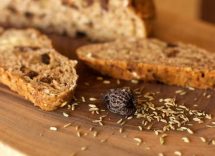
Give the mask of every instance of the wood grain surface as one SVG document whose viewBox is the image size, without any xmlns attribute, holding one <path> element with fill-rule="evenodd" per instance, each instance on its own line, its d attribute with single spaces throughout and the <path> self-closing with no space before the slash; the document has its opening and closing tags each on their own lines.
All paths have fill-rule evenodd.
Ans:
<svg viewBox="0 0 215 156">
<path fill-rule="evenodd" d="M 203 110 L 215 116 L 215 90 L 197 90 L 191 91 L 186 88 L 187 94 L 183 96 L 178 95 L 176 96 L 175 91 L 182 88 L 174 86 L 169 86 L 161 84 L 140 82 L 139 84 L 134 84 L 130 82 L 121 81 L 121 85 L 117 85 L 116 80 L 106 77 L 103 78 L 112 82 L 109 84 L 105 84 L 101 81 L 97 80 L 96 77 L 101 75 L 90 69 L 81 63 L 78 64 L 78 72 L 80 76 L 77 87 L 76 94 L 79 104 L 74 111 L 69 110 L 65 107 L 53 112 L 45 112 L 32 105 L 32 104 L 8 89 L 6 86 L 0 85 L 0 141 L 5 144 L 27 155 L 38 156 L 71 156 L 75 154 L 78 156 L 87 156 L 85 155 L 95 156 L 99 155 L 104 156 L 116 155 L 121 156 L 141 155 L 148 156 L 156 156 L 161 152 L 168 156 L 174 155 L 174 151 L 181 151 L 182 155 L 193 156 L 212 156 L 215 152 L 215 146 L 201 141 L 199 137 L 204 137 L 208 139 L 215 139 L 215 128 L 206 128 L 205 126 L 209 121 L 202 124 L 194 124 L 193 129 L 195 133 L 191 135 L 184 132 L 169 132 L 164 145 L 160 145 L 159 137 L 155 135 L 153 131 L 145 130 L 139 131 L 137 127 L 141 121 L 136 119 L 131 120 L 123 126 L 125 132 L 119 133 L 120 126 L 116 123 L 121 117 L 107 112 L 103 112 L 99 115 L 92 115 L 88 110 L 88 104 L 91 103 L 87 98 L 94 97 L 100 99 L 101 95 L 109 89 L 118 87 L 127 86 L 134 88 L 144 87 L 144 92 L 154 92 L 159 91 L 160 93 L 157 98 L 177 97 L 176 98 L 178 103 L 183 103 L 190 108 Z M 175 41 L 179 40 L 188 43 L 192 43 L 200 46 L 215 52 L 215 46 L 213 37 L 215 36 L 215 28 L 207 24 L 182 18 L 164 11 L 159 11 L 158 19 L 155 24 L 156 26 L 154 36 L 167 41 Z M 83 38 L 70 39 L 66 37 L 54 35 L 49 35 L 53 41 L 55 48 L 63 54 L 71 58 L 75 58 L 75 49 L 81 45 L 90 43 L 87 39 Z M 104 122 L 104 126 L 100 126 L 92 121 L 99 118 L 102 115 L 107 115 Z M 133 139 L 134 137 L 140 137 L 144 142 L 138 147 Z M 185 143 L 180 139 L 185 136 L 190 137 L 190 143 Z M 105 109 L 100 100 L 92 103 L 97 104 L 99 108 Z M 48 127 L 53 126 L 58 127 L 58 131 L 50 131 Z M 206 93 L 213 96 L 208 99 L 202 94 Z M 80 102 L 82 96 L 86 97 L 86 103 Z M 77 136 L 77 125 L 82 136 L 80 137 Z M 70 117 L 64 117 L 62 112 L 67 112 Z M 71 126 L 64 128 L 63 126 L 71 122 Z M 88 130 L 94 126 L 94 131 Z M 154 128 L 159 127 L 159 125 L 154 125 Z M 193 107 L 195 103 L 199 107 Z M 94 137 L 96 131 L 99 133 Z M 102 143 L 102 139 L 107 141 Z M 87 150 L 82 150 L 84 146 Z M 1 150 L 0 155 L 4 155 Z M 196 102 L 193 98 L 197 98 Z"/>
</svg>

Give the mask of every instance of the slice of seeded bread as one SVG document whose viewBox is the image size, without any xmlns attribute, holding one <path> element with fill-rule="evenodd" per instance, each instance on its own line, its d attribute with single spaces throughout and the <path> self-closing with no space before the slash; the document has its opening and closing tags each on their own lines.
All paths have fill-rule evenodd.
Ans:
<svg viewBox="0 0 215 156">
<path fill-rule="evenodd" d="M 0 0 L 0 23 L 7 24 L 11 26 L 24 27 L 30 27 L 28 26 L 39 28 L 45 31 L 53 32 L 57 32 L 63 34 L 65 33 L 71 36 L 84 33 L 90 37 L 91 39 L 104 41 L 109 40 L 113 40 L 117 38 L 128 37 L 143 37 L 147 36 L 151 29 L 151 22 L 154 18 L 155 11 L 154 7 L 153 0 Z"/>
<path fill-rule="evenodd" d="M 162 41 L 155 39 L 141 39 L 139 40 L 120 40 L 113 42 L 108 43 L 91 45 L 83 47 L 77 50 L 78 57 L 91 67 L 102 73 L 116 78 L 128 80 L 136 79 L 148 81 L 157 81 L 171 85 L 188 86 L 199 88 L 215 88 L 215 54 L 206 51 L 193 45 L 186 44 L 180 43 L 166 43 Z"/>
<path fill-rule="evenodd" d="M 65 105 L 73 96 L 73 92 L 76 85 L 76 81 L 78 77 L 76 73 L 75 67 L 78 62 L 70 60 L 63 56 L 57 53 L 53 48 L 50 41 L 47 37 L 32 29 L 22 30 L 9 29 L 4 31 L 2 29 L 0 32 L 0 82 L 6 85 L 16 92 L 32 102 L 37 106 L 44 110 L 49 111 L 53 110 L 60 106 Z"/>
</svg>

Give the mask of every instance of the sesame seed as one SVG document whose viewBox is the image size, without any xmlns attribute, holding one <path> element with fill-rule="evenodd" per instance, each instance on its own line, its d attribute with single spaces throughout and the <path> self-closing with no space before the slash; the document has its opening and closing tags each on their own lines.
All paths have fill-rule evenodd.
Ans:
<svg viewBox="0 0 215 156">
<path fill-rule="evenodd" d="M 117 80 L 117 85 L 120 85 L 121 82 L 119 81 L 121 80 Z"/>
<path fill-rule="evenodd" d="M 57 131 L 59 129 L 56 127 L 51 126 L 50 128 L 49 126 L 49 130 L 53 131 Z"/>
<path fill-rule="evenodd" d="M 123 128 L 120 128 L 119 131 L 119 133 L 122 133 L 123 132 Z"/>
</svg>

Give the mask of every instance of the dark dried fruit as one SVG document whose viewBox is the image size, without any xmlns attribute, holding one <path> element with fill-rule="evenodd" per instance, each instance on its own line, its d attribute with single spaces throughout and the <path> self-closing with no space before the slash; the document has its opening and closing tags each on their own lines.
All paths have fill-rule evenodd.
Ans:
<svg viewBox="0 0 215 156">
<path fill-rule="evenodd" d="M 129 116 L 134 114 L 136 110 L 136 106 L 135 108 L 136 103 L 136 99 L 134 94 L 131 90 L 130 88 L 119 88 L 115 89 L 110 89 L 105 95 L 103 100 L 106 106 L 112 113 L 116 113 L 125 116 Z"/>
<path fill-rule="evenodd" d="M 40 74 L 36 73 L 38 72 L 33 71 L 29 71 L 26 75 L 27 76 L 31 79 L 32 79 Z"/>
<path fill-rule="evenodd" d="M 166 56 L 170 58 L 172 58 L 176 57 L 179 53 L 179 51 L 177 50 L 173 50 L 175 49 L 171 50 L 172 51 L 168 52 Z"/>
<path fill-rule="evenodd" d="M 30 12 L 25 12 L 25 14 L 24 14 L 26 18 L 30 18 L 29 19 L 34 17 L 34 14 Z"/>
<path fill-rule="evenodd" d="M 52 82 L 52 78 L 48 77 L 44 77 L 40 79 L 41 82 L 50 84 Z"/>
<path fill-rule="evenodd" d="M 167 47 L 170 48 L 175 48 L 179 46 L 175 43 L 169 42 L 168 44 L 167 42 Z"/>
<path fill-rule="evenodd" d="M 42 55 L 41 56 L 41 60 L 43 63 L 48 65 L 49 63 L 50 65 L 50 56 L 48 54 L 44 54 Z"/>
<path fill-rule="evenodd" d="M 105 11 L 108 11 L 109 0 L 100 0 L 100 4 L 101 8 Z"/>
</svg>

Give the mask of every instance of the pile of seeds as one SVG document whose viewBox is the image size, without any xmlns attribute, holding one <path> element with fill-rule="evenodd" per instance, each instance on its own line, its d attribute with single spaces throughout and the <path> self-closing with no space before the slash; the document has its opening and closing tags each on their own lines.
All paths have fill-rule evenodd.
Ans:
<svg viewBox="0 0 215 156">
<path fill-rule="evenodd" d="M 147 93 L 142 96 L 141 95 L 141 91 L 137 90 L 136 89 L 136 93 L 138 98 L 138 106 L 137 111 L 135 114 L 136 118 L 141 119 L 142 121 L 141 126 L 145 127 L 149 130 L 152 129 L 154 123 L 159 123 L 161 128 L 155 130 L 156 133 L 161 133 L 172 130 L 181 131 L 186 131 L 191 134 L 195 133 L 191 130 L 191 128 L 192 124 L 189 122 L 194 121 L 198 123 L 202 123 L 207 119 L 212 119 L 211 115 L 199 110 L 193 110 L 181 104 L 177 104 L 176 99 L 174 98 L 159 99 L 159 103 L 162 105 L 155 105 L 153 102 L 155 98 L 154 97 L 156 93 Z"/>
</svg>

